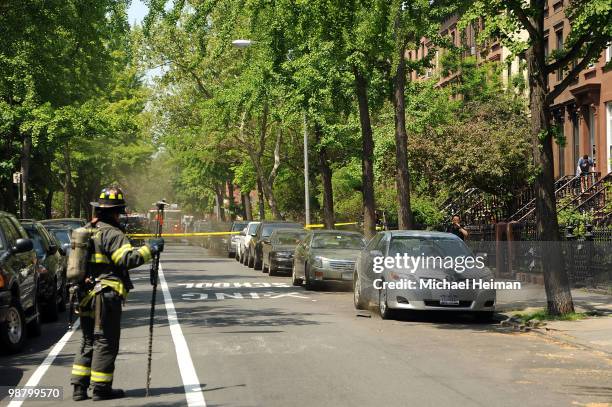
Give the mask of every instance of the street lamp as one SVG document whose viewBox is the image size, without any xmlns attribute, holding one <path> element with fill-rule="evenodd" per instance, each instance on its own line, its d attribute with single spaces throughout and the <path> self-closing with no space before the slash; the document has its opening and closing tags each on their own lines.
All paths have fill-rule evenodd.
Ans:
<svg viewBox="0 0 612 407">
<path fill-rule="evenodd" d="M 308 225 L 310 224 L 310 216 L 309 193 L 309 174 L 308 151 L 308 137 L 307 124 L 306 109 L 303 112 L 303 132 L 304 140 L 303 138 L 304 160 L 304 176 L 305 204 L 305 224 Z M 248 39 L 237 39 L 232 41 L 232 45 L 241 49 L 248 48 L 256 42 Z"/>
<path fill-rule="evenodd" d="M 254 43 L 254 41 L 246 39 L 237 39 L 232 41 L 232 45 L 238 48 L 242 48 L 240 49 L 246 48 L 250 46 Z"/>
</svg>

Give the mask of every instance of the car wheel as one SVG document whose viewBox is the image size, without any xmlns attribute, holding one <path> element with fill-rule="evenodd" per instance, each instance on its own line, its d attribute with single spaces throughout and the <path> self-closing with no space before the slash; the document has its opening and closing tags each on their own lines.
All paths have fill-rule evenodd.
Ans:
<svg viewBox="0 0 612 407">
<path fill-rule="evenodd" d="M 66 281 L 64 279 L 61 290 L 61 295 L 60 300 L 58 304 L 58 311 L 61 312 L 65 312 L 67 308 L 67 303 L 68 293 Z"/>
<path fill-rule="evenodd" d="M 19 351 L 22 349 L 25 339 L 25 334 L 24 330 L 25 326 L 25 319 L 23 311 L 19 303 L 14 299 L 6 311 L 6 320 L 0 323 L 0 344 L 2 344 L 1 349 L 7 353 L 14 353 Z"/>
<path fill-rule="evenodd" d="M 302 279 L 297 278 L 295 268 L 295 267 L 296 266 L 292 267 L 292 282 L 293 286 L 301 286 L 303 281 Z"/>
<path fill-rule="evenodd" d="M 28 334 L 33 337 L 37 337 L 41 335 L 41 316 L 39 302 L 37 299 L 34 306 L 34 312 L 36 316 L 27 324 Z"/>
<path fill-rule="evenodd" d="M 477 322 L 484 323 L 489 323 L 493 321 L 494 313 L 494 311 L 478 311 L 476 312 L 475 313 L 475 318 Z"/>
<path fill-rule="evenodd" d="M 255 264 L 255 260 L 249 253 L 248 262 L 248 267 L 250 268 L 254 268 Z"/>
<path fill-rule="evenodd" d="M 309 274 L 308 265 L 307 263 L 305 264 L 304 275 L 305 275 L 304 280 L 304 286 L 306 289 L 307 290 L 312 290 L 316 287 L 314 287 L 314 283 L 311 280 Z"/>
<path fill-rule="evenodd" d="M 263 260 L 258 257 L 257 253 L 255 253 L 254 260 L 254 269 L 257 270 L 262 270 L 263 266 Z"/>
<path fill-rule="evenodd" d="M 275 268 L 273 268 L 271 264 L 269 264 L 267 269 L 270 276 L 274 276 L 276 275 L 276 271 Z"/>
<path fill-rule="evenodd" d="M 387 300 L 387 290 L 385 289 L 380 289 L 379 292 L 379 312 L 382 319 L 391 319 L 393 316 L 393 310 L 388 307 Z"/>
<path fill-rule="evenodd" d="M 45 321 L 52 322 L 57 321 L 59 316 L 59 312 L 57 304 L 58 295 L 62 295 L 57 291 L 57 283 L 54 281 L 52 281 L 53 287 L 52 294 L 48 300 L 45 308 L 44 306 L 44 315 Z"/>
<path fill-rule="evenodd" d="M 361 285 L 361 281 L 356 273 L 354 273 L 353 281 L 354 301 L 354 307 L 358 310 L 362 310 L 366 309 L 366 304 L 364 300 L 364 297 Z"/>
</svg>

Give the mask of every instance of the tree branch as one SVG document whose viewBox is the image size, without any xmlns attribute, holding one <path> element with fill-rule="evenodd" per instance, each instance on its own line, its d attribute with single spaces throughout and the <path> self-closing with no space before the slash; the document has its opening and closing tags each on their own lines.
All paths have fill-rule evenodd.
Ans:
<svg viewBox="0 0 612 407">
<path fill-rule="evenodd" d="M 556 97 L 557 97 L 575 80 L 577 75 L 587 66 L 594 56 L 598 54 L 600 50 L 605 42 L 599 41 L 595 41 L 590 44 L 583 59 L 571 69 L 563 80 L 552 89 L 548 94 L 545 101 L 546 105 L 551 105 Z"/>
<path fill-rule="evenodd" d="M 590 38 L 590 35 L 584 34 L 576 41 L 572 48 L 567 51 L 561 58 L 557 58 L 554 62 L 547 65 L 546 68 L 546 73 L 552 73 L 558 69 L 563 67 L 568 64 L 571 60 L 575 59 L 577 55 L 584 45 Z"/>
<path fill-rule="evenodd" d="M 507 2 L 509 7 L 514 13 L 520 22 L 528 32 L 531 38 L 536 39 L 540 36 L 536 28 L 530 21 L 528 17 L 525 13 L 525 10 L 521 6 L 521 2 L 514 0 L 508 0 Z"/>
<path fill-rule="evenodd" d="M 278 172 L 278 170 L 281 161 L 280 156 L 280 148 L 282 137 L 282 130 L 279 123 L 277 130 L 277 135 L 274 152 L 274 164 L 269 176 L 269 184 L 273 184 Z"/>
</svg>

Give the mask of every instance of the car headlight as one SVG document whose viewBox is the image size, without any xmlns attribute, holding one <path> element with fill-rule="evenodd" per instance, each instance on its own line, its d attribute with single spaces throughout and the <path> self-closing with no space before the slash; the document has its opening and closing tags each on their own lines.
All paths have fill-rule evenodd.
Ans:
<svg viewBox="0 0 612 407">
<path fill-rule="evenodd" d="M 314 259 L 313 266 L 318 268 L 322 268 L 323 266 L 323 258 L 320 256 L 316 256 Z"/>
</svg>

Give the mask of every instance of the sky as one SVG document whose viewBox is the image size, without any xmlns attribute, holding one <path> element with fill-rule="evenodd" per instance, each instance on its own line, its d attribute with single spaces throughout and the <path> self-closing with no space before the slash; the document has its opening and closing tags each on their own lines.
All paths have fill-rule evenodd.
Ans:
<svg viewBox="0 0 612 407">
<path fill-rule="evenodd" d="M 135 24 L 140 24 L 148 12 L 148 7 L 140 0 L 132 0 L 131 4 L 128 10 L 128 19 L 129 23 L 133 26 Z"/>
</svg>

